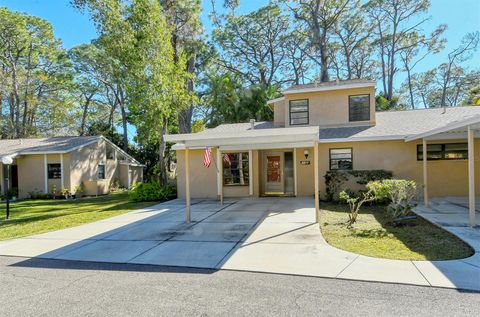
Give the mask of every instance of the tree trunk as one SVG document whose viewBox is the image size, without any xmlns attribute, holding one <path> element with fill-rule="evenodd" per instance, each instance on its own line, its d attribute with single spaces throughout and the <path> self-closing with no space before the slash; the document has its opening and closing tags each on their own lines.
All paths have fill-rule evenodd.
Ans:
<svg viewBox="0 0 480 317">
<path fill-rule="evenodd" d="M 168 119 L 164 118 L 162 126 L 160 131 L 159 150 L 159 162 L 158 160 L 159 168 L 159 173 L 158 175 L 159 181 L 162 185 L 166 185 L 168 182 L 168 176 L 166 162 L 167 164 L 168 160 L 165 156 L 166 152 L 166 142 L 165 142 L 163 137 L 167 134 L 168 120 Z"/>
<path fill-rule="evenodd" d="M 412 109 L 415 109 L 414 98 L 412 83 L 411 79 L 411 75 L 410 66 L 409 68 L 406 62 L 405 64 L 407 72 L 408 87 L 409 91 L 411 105 Z"/>
<path fill-rule="evenodd" d="M 81 121 L 80 129 L 79 134 L 81 136 L 83 136 L 85 133 L 86 120 L 88 112 L 89 105 L 91 100 L 93 96 L 93 94 L 92 94 L 88 96 L 86 95 L 84 95 L 85 99 Z"/>
<path fill-rule="evenodd" d="M 179 129 L 180 133 L 190 133 L 191 131 L 192 120 L 193 112 L 193 105 L 189 105 L 188 108 L 183 110 L 179 112 L 178 117 L 179 125 Z M 195 53 L 188 61 L 186 69 L 188 73 L 193 75 L 195 72 L 195 66 L 196 58 Z M 190 94 L 194 89 L 194 83 L 193 79 L 188 79 L 187 84 L 187 90 Z"/>
</svg>

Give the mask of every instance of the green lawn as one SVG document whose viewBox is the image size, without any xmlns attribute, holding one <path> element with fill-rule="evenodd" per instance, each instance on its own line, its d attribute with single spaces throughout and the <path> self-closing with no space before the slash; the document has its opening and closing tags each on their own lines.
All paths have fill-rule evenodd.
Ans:
<svg viewBox="0 0 480 317">
<path fill-rule="evenodd" d="M 105 196 L 77 199 L 79 200 L 31 200 L 15 202 L 11 203 L 11 211 L 9 220 L 5 222 L 5 204 L 0 204 L 0 240 L 12 239 L 26 236 L 70 227 L 103 219 L 125 213 L 132 210 L 146 207 L 157 203 L 155 202 L 129 202 L 127 192 L 118 192 Z"/>
<path fill-rule="evenodd" d="M 445 260 L 463 258 L 473 255 L 473 250 L 466 244 L 455 236 L 419 217 L 417 219 L 404 222 L 406 226 L 394 226 L 387 214 L 384 206 L 363 206 L 353 228 L 347 228 L 345 223 L 348 218 L 348 206 L 344 205 L 321 202 L 321 227 L 322 233 L 328 243 L 337 248 L 372 257 L 405 260 Z"/>
</svg>

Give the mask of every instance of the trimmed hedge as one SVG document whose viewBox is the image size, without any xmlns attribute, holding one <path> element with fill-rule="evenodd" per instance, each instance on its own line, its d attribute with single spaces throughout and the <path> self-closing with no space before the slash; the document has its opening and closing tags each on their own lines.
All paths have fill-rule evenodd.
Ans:
<svg viewBox="0 0 480 317">
<path fill-rule="evenodd" d="M 129 192 L 129 199 L 136 202 L 145 201 L 163 201 L 171 199 L 176 196 L 176 190 L 175 186 L 169 184 L 163 187 L 158 181 L 152 181 L 147 183 L 139 182 L 134 184 L 132 188 Z"/>
</svg>

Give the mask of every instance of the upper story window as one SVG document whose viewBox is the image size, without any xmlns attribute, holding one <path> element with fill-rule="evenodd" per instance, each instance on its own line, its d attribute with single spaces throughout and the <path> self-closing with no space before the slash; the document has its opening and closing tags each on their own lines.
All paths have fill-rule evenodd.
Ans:
<svg viewBox="0 0 480 317">
<path fill-rule="evenodd" d="M 427 160 L 464 160 L 468 159 L 468 143 L 451 143 L 447 144 L 427 144 Z M 423 160 L 423 145 L 419 144 L 421 145 L 417 145 L 417 160 Z"/>
<path fill-rule="evenodd" d="M 349 96 L 349 122 L 358 121 L 366 121 L 370 120 L 370 97 L 369 93 L 364 95 L 355 95 Z"/>
<path fill-rule="evenodd" d="M 303 99 L 301 100 L 291 100 L 289 106 L 289 111 L 290 125 L 308 125 L 309 123 L 309 103 L 308 99 Z"/>
</svg>

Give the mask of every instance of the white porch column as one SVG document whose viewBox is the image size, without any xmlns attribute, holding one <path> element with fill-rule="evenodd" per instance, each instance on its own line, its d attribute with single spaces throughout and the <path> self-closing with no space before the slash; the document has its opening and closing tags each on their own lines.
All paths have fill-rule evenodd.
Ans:
<svg viewBox="0 0 480 317">
<path fill-rule="evenodd" d="M 186 222 L 189 223 L 191 222 L 191 210 L 190 189 L 190 157 L 189 148 L 185 147 L 185 171 L 186 183 L 185 181 L 186 189 Z"/>
<path fill-rule="evenodd" d="M 48 192 L 48 167 L 47 154 L 44 154 L 44 193 L 47 194 Z"/>
<path fill-rule="evenodd" d="M 223 172 L 223 162 L 220 147 L 217 147 L 217 152 L 216 150 L 217 158 L 216 156 L 217 164 L 217 194 L 222 205 L 223 203 L 223 176 L 222 178 Z"/>
<path fill-rule="evenodd" d="M 428 194 L 428 170 L 427 161 L 428 163 L 427 156 L 427 152 L 428 154 L 427 147 L 427 143 L 426 139 L 422 139 L 423 143 L 422 142 L 423 168 L 423 173 L 424 193 L 424 203 L 425 207 L 428 207 L 429 203 Z"/>
<path fill-rule="evenodd" d="M 315 198 L 315 202 L 316 222 L 319 223 L 320 221 L 319 198 L 319 157 L 318 152 L 319 150 L 318 145 L 318 141 L 315 141 L 314 146 L 314 158 L 313 156 L 314 162 L 314 184 L 315 192 L 314 196 Z"/>
<path fill-rule="evenodd" d="M 61 190 L 63 190 L 65 188 L 64 183 L 64 166 L 63 153 L 61 153 L 60 156 L 60 161 L 61 177 Z"/>
<path fill-rule="evenodd" d="M 474 169 L 475 164 L 474 141 L 474 130 L 470 125 L 468 128 L 468 169 L 469 191 L 469 223 L 473 228 L 476 224 L 475 198 L 475 167 Z"/>
<path fill-rule="evenodd" d="M 253 151 L 251 150 L 250 149 L 248 153 L 249 157 L 249 195 L 252 196 L 253 196 L 254 192 L 253 183 Z"/>
<path fill-rule="evenodd" d="M 297 150 L 295 147 L 293 150 L 293 159 L 294 165 L 293 163 L 294 173 L 294 194 L 296 198 L 298 196 L 297 185 Z"/>
</svg>

